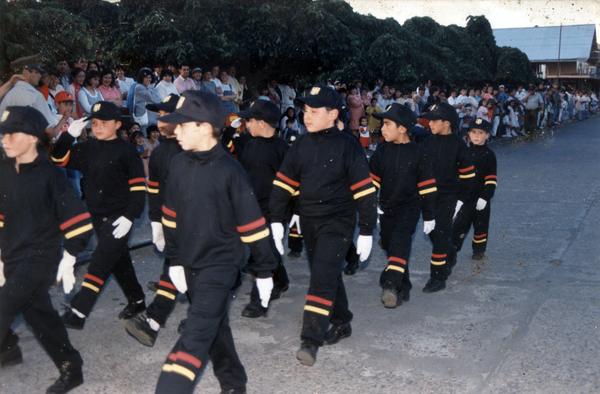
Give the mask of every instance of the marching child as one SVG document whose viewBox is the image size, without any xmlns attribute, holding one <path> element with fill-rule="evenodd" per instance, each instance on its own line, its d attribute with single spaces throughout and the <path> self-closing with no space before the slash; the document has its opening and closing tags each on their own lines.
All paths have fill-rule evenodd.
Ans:
<svg viewBox="0 0 600 394">
<path fill-rule="evenodd" d="M 51 393 L 65 393 L 83 383 L 82 360 L 79 353 L 70 343 L 66 329 L 58 313 L 53 307 L 48 289 L 59 259 L 57 280 L 62 280 L 65 293 L 71 292 L 75 281 L 74 270 L 77 255 L 84 250 L 92 233 L 90 216 L 64 174 L 38 151 L 38 146 L 44 138 L 47 121 L 41 113 L 32 107 L 19 107 L 9 106 L 2 115 L 1 129 L 2 143 L 8 159 L 0 165 L 0 245 L 2 252 L 0 268 L 7 282 L 0 289 L 0 361 L 3 367 L 22 362 L 21 350 L 17 344 L 18 338 L 9 328 L 20 312 L 61 373 L 60 377 L 46 392 Z M 64 236 L 64 240 L 61 260 L 61 244 Z"/>
<path fill-rule="evenodd" d="M 71 301 L 71 309 L 61 317 L 68 328 L 82 329 L 107 279 L 113 274 L 127 298 L 128 304 L 119 315 L 120 320 L 128 319 L 145 310 L 144 293 L 137 279 L 127 245 L 134 218 L 140 217 L 144 209 L 146 186 L 142 161 L 133 144 L 117 137 L 117 131 L 121 126 L 121 110 L 113 103 L 102 101 L 93 105 L 91 115 L 87 118 L 78 120 L 72 123 L 67 132 L 62 134 L 55 145 L 52 154 L 52 160 L 60 166 L 81 171 L 84 179 L 84 192 L 98 242 L 80 290 Z M 90 119 L 95 138 L 73 145 Z"/>
<path fill-rule="evenodd" d="M 439 103 L 432 106 L 430 112 L 422 116 L 430 121 L 429 125 L 433 135 L 424 140 L 424 147 L 428 157 L 432 160 L 433 172 L 437 189 L 435 219 L 436 223 L 434 229 L 429 235 L 433 243 L 432 257 L 430 267 L 431 275 L 429 280 L 423 289 L 424 293 L 432 293 L 445 289 L 445 282 L 456 262 L 456 251 L 452 244 L 452 222 L 464 203 L 469 201 L 475 175 L 471 153 L 462 139 L 455 132 L 458 127 L 458 116 L 455 109 L 447 103 Z"/>
<path fill-rule="evenodd" d="M 471 126 L 469 133 L 471 140 L 471 150 L 475 169 L 474 186 L 470 200 L 466 202 L 457 214 L 453 230 L 453 244 L 459 252 L 472 224 L 474 230 L 472 245 L 473 252 L 472 259 L 481 260 L 484 256 L 487 244 L 491 201 L 497 185 L 496 160 L 495 153 L 485 144 L 493 125 L 482 119 L 477 119 Z"/>
<path fill-rule="evenodd" d="M 416 114 L 406 106 L 394 102 L 385 113 L 373 115 L 383 120 L 382 133 L 386 142 L 378 146 L 370 161 L 371 176 L 376 187 L 380 189 L 379 204 L 383 213 L 380 217 L 380 223 L 382 246 L 387 253 L 389 262 L 379 278 L 383 289 L 381 298 L 386 308 L 393 308 L 409 300 L 409 293 L 412 286 L 409 277 L 408 261 L 410 256 L 412 238 L 422 211 L 424 223 L 424 233 L 429 234 L 435 227 L 434 215 L 436 196 L 436 183 L 432 173 L 432 168 L 423 148 L 409 139 L 409 132 L 417 122 Z"/>
</svg>

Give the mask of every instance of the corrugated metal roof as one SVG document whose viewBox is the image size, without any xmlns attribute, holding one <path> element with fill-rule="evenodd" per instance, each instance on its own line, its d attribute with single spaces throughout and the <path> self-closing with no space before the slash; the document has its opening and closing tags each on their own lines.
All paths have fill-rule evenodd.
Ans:
<svg viewBox="0 0 600 394">
<path fill-rule="evenodd" d="M 496 44 L 500 47 L 504 46 L 515 47 L 519 49 L 526 54 L 531 62 L 556 62 L 558 58 L 559 37 L 560 33 L 560 26 L 554 26 L 550 27 L 517 28 L 497 29 L 492 29 L 496 40 Z M 569 60 L 578 60 L 583 61 L 589 59 L 595 37 L 595 24 L 587 24 L 585 25 L 578 25 L 562 26 L 561 46 L 560 55 L 561 62 Z"/>
</svg>

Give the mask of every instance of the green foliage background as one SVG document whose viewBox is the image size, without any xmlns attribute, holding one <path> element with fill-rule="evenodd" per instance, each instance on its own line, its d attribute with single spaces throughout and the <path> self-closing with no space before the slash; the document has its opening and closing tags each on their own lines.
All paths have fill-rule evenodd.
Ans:
<svg viewBox="0 0 600 394">
<path fill-rule="evenodd" d="M 123 63 L 133 71 L 156 61 L 190 61 L 196 65 L 235 64 L 241 72 L 259 75 L 286 75 L 306 83 L 327 78 L 347 80 L 357 78 L 371 80 L 378 78 L 413 88 L 427 78 L 434 83 L 457 85 L 496 82 L 520 84 L 534 82 L 536 78 L 525 54 L 514 48 L 497 48 L 490 24 L 484 16 L 469 17 L 465 28 L 454 25 L 442 26 L 429 17 L 414 17 L 401 25 L 392 18 L 380 19 L 355 13 L 349 4 L 340 0 L 125 0 L 115 4 L 99 0 L 0 0 L 0 70 L 8 74 L 10 62 L 19 57 L 41 53 L 49 65 L 61 59 L 73 60 L 79 54 L 91 59 L 100 59 L 108 65 Z"/>
</svg>

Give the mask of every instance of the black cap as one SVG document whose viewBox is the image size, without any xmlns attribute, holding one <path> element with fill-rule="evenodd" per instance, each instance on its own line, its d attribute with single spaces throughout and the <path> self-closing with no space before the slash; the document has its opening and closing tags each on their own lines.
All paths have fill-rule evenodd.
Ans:
<svg viewBox="0 0 600 394">
<path fill-rule="evenodd" d="M 276 125 L 281 117 L 281 113 L 277 106 L 270 101 L 262 100 L 256 100 L 253 104 L 248 110 L 237 113 L 240 118 L 247 119 L 253 118 L 257 120 L 262 120 L 271 125 Z"/>
<path fill-rule="evenodd" d="M 335 89 L 332 89 L 321 83 L 316 83 L 311 89 L 308 96 L 296 100 L 297 102 L 305 104 L 310 107 L 315 108 L 328 107 L 333 109 L 337 109 L 341 112 L 344 107 L 341 96 L 339 94 Z"/>
<path fill-rule="evenodd" d="M 413 111 L 408 107 L 404 105 L 396 103 L 393 103 L 386 108 L 386 112 L 380 113 L 372 113 L 373 117 L 380 119 L 389 119 L 393 121 L 397 124 L 403 126 L 410 131 L 414 127 L 417 122 L 417 118 Z"/>
<path fill-rule="evenodd" d="M 493 127 L 491 123 L 483 119 L 479 118 L 470 123 L 468 130 L 477 129 L 482 130 L 488 133 L 490 133 Z"/>
<path fill-rule="evenodd" d="M 121 121 L 121 109 L 114 104 L 110 102 L 106 101 L 100 101 L 93 105 L 91 114 L 83 120 L 96 119 L 107 121 L 110 120 Z"/>
<path fill-rule="evenodd" d="M 10 134 L 20 132 L 34 136 L 40 139 L 43 138 L 45 131 L 48 126 L 48 122 L 42 113 L 33 107 L 23 106 L 9 106 L 2 114 L 0 124 L 0 134 Z"/>
<path fill-rule="evenodd" d="M 30 65 L 27 65 L 23 67 L 24 69 L 31 70 L 36 70 L 41 73 L 43 73 L 45 71 L 41 66 L 34 64 Z"/>
<path fill-rule="evenodd" d="M 452 124 L 457 123 L 459 119 L 456 111 L 454 107 L 447 103 L 437 103 L 430 107 L 430 111 L 419 117 L 431 120 L 439 120 L 448 121 Z"/>
<path fill-rule="evenodd" d="M 158 118 L 158 120 L 167 123 L 179 124 L 189 122 L 208 123 L 217 128 L 221 128 L 224 126 L 228 111 L 225 105 L 217 95 L 204 91 L 198 91 L 188 90 L 183 92 L 177 104 L 174 112 L 168 115 Z"/>
<path fill-rule="evenodd" d="M 152 103 L 146 104 L 146 109 L 155 112 L 157 112 L 161 110 L 169 113 L 173 113 L 179 100 L 180 96 L 175 94 L 171 93 L 163 99 L 161 103 Z"/>
</svg>

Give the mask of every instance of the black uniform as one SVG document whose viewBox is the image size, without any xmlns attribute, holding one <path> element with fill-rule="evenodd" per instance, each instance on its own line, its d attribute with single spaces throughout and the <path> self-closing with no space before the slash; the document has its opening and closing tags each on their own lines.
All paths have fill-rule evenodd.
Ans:
<svg viewBox="0 0 600 394">
<path fill-rule="evenodd" d="M 149 209 L 148 214 L 151 222 L 161 222 L 165 193 L 171 160 L 177 154 L 183 151 L 180 145 L 175 138 L 166 138 L 158 147 L 153 150 L 149 163 L 148 196 Z M 178 292 L 171 280 L 168 273 L 170 265 L 168 259 L 165 259 L 156 297 L 147 309 L 147 316 L 163 326 L 175 303 L 176 297 Z"/>
<path fill-rule="evenodd" d="M 54 277 L 57 265 L 61 258 L 61 243 L 64 235 L 64 249 L 74 257 L 84 250 L 92 233 L 90 216 L 64 174 L 40 154 L 33 162 L 20 165 L 17 173 L 14 160 L 10 159 L 5 163 L 0 164 L 0 245 L 6 283 L 0 290 L 0 359 L 4 359 L 3 354 L 20 352 L 16 345 L 17 337 L 10 331 L 10 327 L 17 315 L 21 313 L 57 367 L 62 372 L 81 371 L 83 362 L 78 352 L 71 345 L 66 330 L 58 313 L 53 307 L 48 288 Z"/>
<path fill-rule="evenodd" d="M 184 267 L 191 302 L 184 330 L 164 365 L 156 389 L 158 393 L 191 392 L 202 365 L 211 356 L 215 373 L 224 391 L 245 389 L 247 378 L 243 367 L 237 355 L 228 321 L 227 304 L 230 292 L 237 282 L 241 265 L 245 256 L 245 245 L 248 244 L 254 257 L 254 268 L 260 278 L 270 277 L 278 262 L 270 244 L 270 231 L 254 196 L 254 191 L 244 170 L 218 143 L 212 150 L 204 152 L 185 151 L 172 159 L 168 180 L 162 222 L 165 227 L 166 255 L 172 266 L 180 265 Z"/>
<path fill-rule="evenodd" d="M 478 252 L 485 252 L 488 238 L 488 232 L 491 207 L 491 199 L 493 198 L 497 184 L 497 171 L 496 157 L 493 151 L 485 143 L 482 145 L 472 145 L 470 149 L 473 155 L 473 160 L 475 168 L 474 188 L 469 201 L 465 203 L 457 215 L 454 223 L 453 236 L 453 243 L 459 252 L 470 228 L 473 224 L 474 232 L 472 244 L 473 251 Z M 476 205 L 479 198 L 484 199 L 487 203 L 483 210 L 477 210 Z"/>
<path fill-rule="evenodd" d="M 83 314 L 88 316 L 106 280 L 113 274 L 121 287 L 130 305 L 144 300 L 144 292 L 137 280 L 127 245 L 130 233 L 119 239 L 115 239 L 113 222 L 122 216 L 133 222 L 134 218 L 139 218 L 144 210 L 146 186 L 142 161 L 133 144 L 118 138 L 107 141 L 92 139 L 73 145 L 74 139 L 69 133 L 62 133 L 54 147 L 51 159 L 60 166 L 81 171 L 85 180 L 84 189 L 88 209 L 92 216 L 92 221 L 98 240 L 98 244 L 93 254 L 81 289 L 71 301 L 71 306 Z"/>
<path fill-rule="evenodd" d="M 299 204 L 298 208 L 311 271 L 311 279 L 305 306 L 301 338 L 318 346 L 322 345 L 330 323 L 343 324 L 350 322 L 352 318 L 342 278 L 342 264 L 353 239 L 356 222 L 356 212 L 358 208 L 360 235 L 371 235 L 376 225 L 376 190 L 372 182 L 364 152 L 357 140 L 333 127 L 318 132 L 304 134 L 292 147 L 276 177 L 270 203 L 271 218 L 273 222 L 285 223 L 288 200 L 298 191 Z"/>
<path fill-rule="evenodd" d="M 434 219 L 436 195 L 436 182 L 433 177 L 431 164 L 427 157 L 423 148 L 414 142 L 403 144 L 386 143 L 380 144 L 370 160 L 370 170 L 375 186 L 380 189 L 379 198 L 379 205 L 384 214 L 380 216 L 380 222 L 382 245 L 388 256 L 388 265 L 379 277 L 382 285 L 386 280 L 394 283 L 397 289 L 410 290 L 412 286 L 409 277 L 408 261 L 410 256 L 412 237 L 414 233 L 422 211 L 424 221 L 430 221 Z"/>
<path fill-rule="evenodd" d="M 471 153 L 462 139 L 457 135 L 453 133 L 446 135 L 433 135 L 424 140 L 424 147 L 433 167 L 433 174 L 436 181 L 437 192 L 435 217 L 436 223 L 434 230 L 429 234 L 433 244 L 433 249 L 430 267 L 431 273 L 431 278 L 444 281 L 448 278 L 449 267 L 446 263 L 453 260 L 456 256 L 452 243 L 452 223 L 457 200 L 467 203 L 470 199 L 475 173 Z"/>
</svg>

